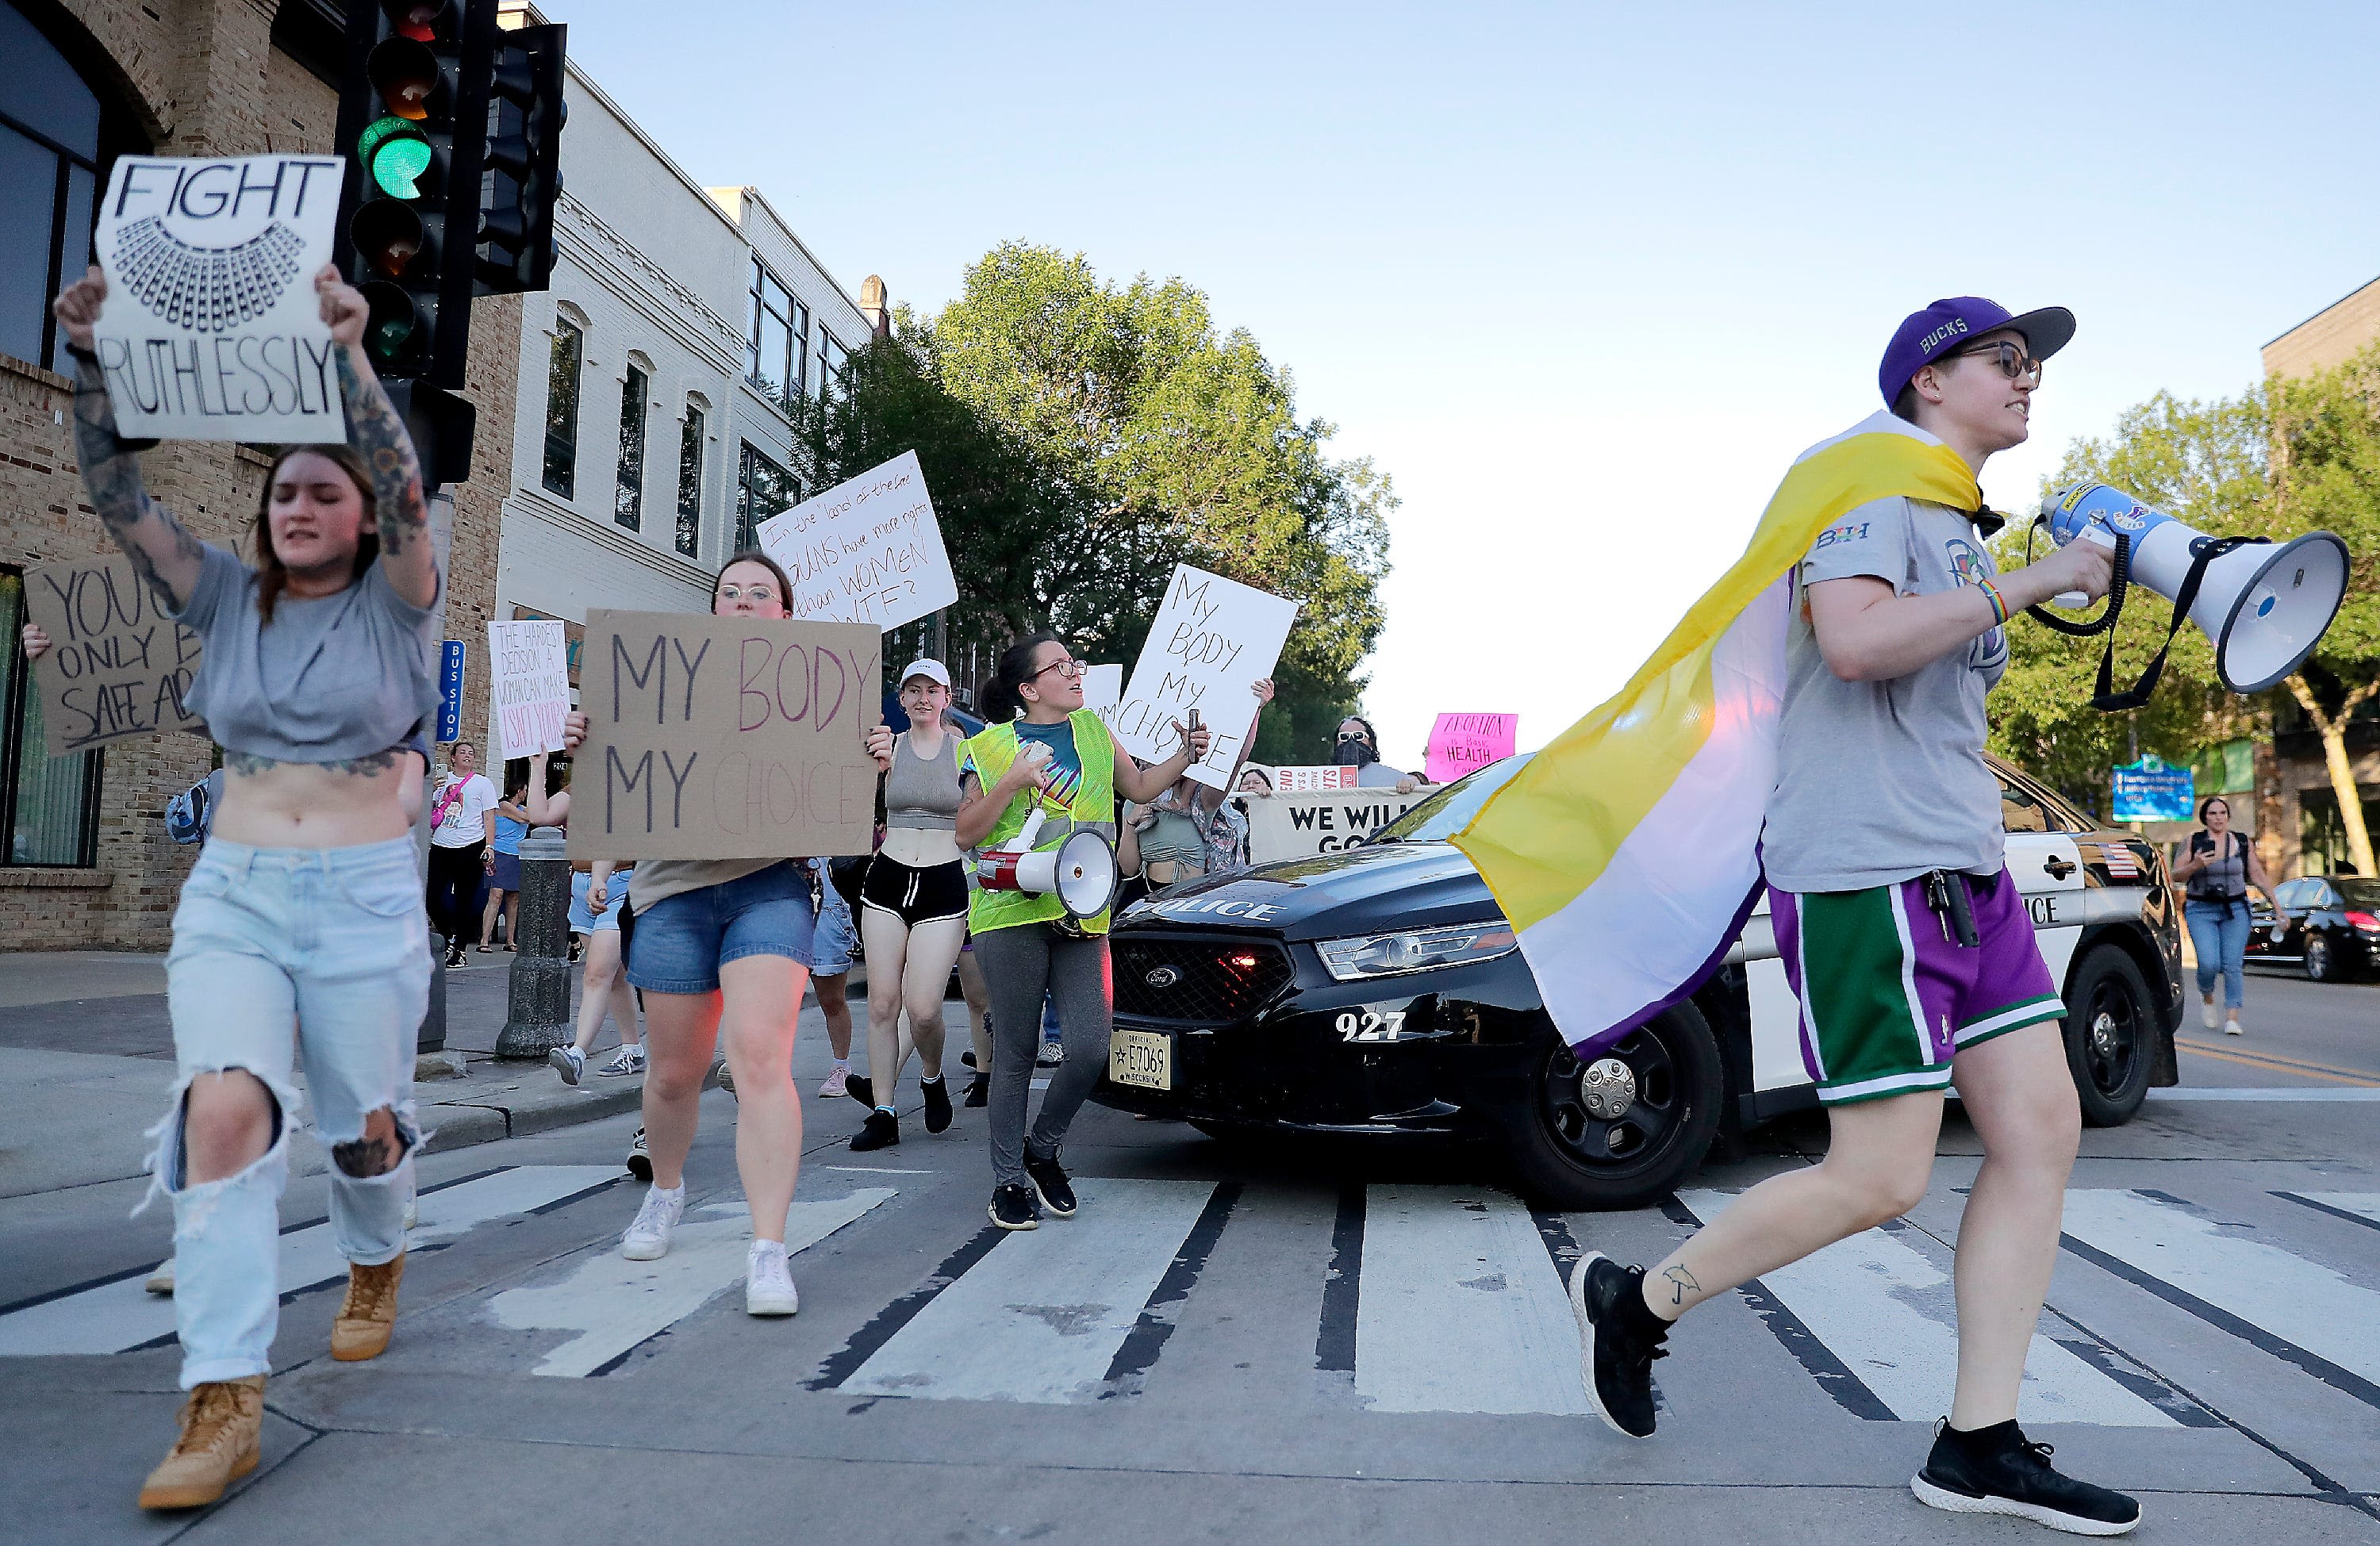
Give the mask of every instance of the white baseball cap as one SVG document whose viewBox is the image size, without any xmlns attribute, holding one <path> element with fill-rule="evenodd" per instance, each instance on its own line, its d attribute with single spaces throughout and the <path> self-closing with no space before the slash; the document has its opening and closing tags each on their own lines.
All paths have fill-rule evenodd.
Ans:
<svg viewBox="0 0 2380 1546">
<path fill-rule="evenodd" d="M 900 684 L 905 685 L 908 681 L 919 677 L 924 677 L 949 689 L 953 685 L 947 669 L 939 661 L 929 658 L 919 658 L 904 669 L 898 680 Z"/>
</svg>

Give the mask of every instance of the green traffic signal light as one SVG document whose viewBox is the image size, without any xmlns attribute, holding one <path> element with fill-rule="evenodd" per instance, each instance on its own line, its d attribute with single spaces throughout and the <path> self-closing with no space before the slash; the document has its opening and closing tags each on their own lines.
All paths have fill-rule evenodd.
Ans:
<svg viewBox="0 0 2380 1546">
<path fill-rule="evenodd" d="M 432 146 L 413 121 L 389 115 L 372 122 L 358 138 L 358 154 L 374 187 L 388 197 L 412 200 L 427 191 L 419 187 L 419 179 L 431 164 L 434 154 Z"/>
<path fill-rule="evenodd" d="M 359 289 L 369 308 L 364 341 L 367 352 L 378 370 L 412 373 L 428 358 L 430 319 L 412 296 L 398 284 L 382 280 L 366 283 Z"/>
</svg>

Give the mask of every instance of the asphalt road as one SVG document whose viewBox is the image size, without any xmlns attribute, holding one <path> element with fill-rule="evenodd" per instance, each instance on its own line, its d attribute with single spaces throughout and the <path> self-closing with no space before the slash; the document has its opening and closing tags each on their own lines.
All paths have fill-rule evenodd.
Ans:
<svg viewBox="0 0 2380 1546">
<path fill-rule="evenodd" d="M 686 1225 L 662 1262 L 625 1263 L 614 1248 L 640 1191 L 620 1170 L 626 1118 L 431 1156 L 395 1347 L 370 1365 L 324 1358 L 339 1270 L 323 1239 L 322 1178 L 292 1182 L 265 1466 L 216 1509 L 190 1518 L 143 1517 L 132 1495 L 174 1431 L 172 1315 L 139 1281 L 171 1245 L 162 1215 L 126 1220 L 139 1184 L 115 1181 L 0 1201 L 0 1390 L 17 1443 L 0 1483 L 9 1541 L 1404 1541 L 1584 1539 L 1844 1542 L 2042 1539 L 2029 1526 L 1925 1512 L 1906 1490 L 1949 1395 L 1952 1244 L 1976 1144 L 1954 1116 L 1923 1207 L 1696 1313 L 1658 1367 L 1663 1425 L 1651 1443 L 1621 1441 L 1585 1413 L 1561 1276 L 1579 1248 L 1648 1259 L 1759 1177 L 1814 1157 L 1825 1128 L 1808 1117 L 1767 1129 L 1744 1163 L 1707 1170 L 1666 1206 L 1620 1214 L 1536 1214 L 1510 1195 L 1492 1158 L 1466 1149 L 1228 1148 L 1182 1127 L 1088 1109 L 1067 1153 L 1086 1200 L 1080 1217 L 1012 1238 L 988 1231 L 982 1113 L 933 1138 L 909 1115 L 899 1148 L 854 1156 L 856 1105 L 809 1100 L 809 1150 L 792 1225 L 802 1312 L 787 1323 L 747 1319 L 738 1294 L 746 1226 L 732 1160 L 732 1098 L 709 1095 Z M 2089 1133 L 2022 1416 L 2072 1469 L 2144 1496 L 2143 1540 L 2380 1541 L 2380 990 L 2255 980 L 2252 1037 L 2186 1057 L 2185 1086 L 2124 1128 Z M 796 1057 L 807 1092 L 827 1057 L 813 1013 Z M 2314 1098 L 2228 1098 L 2209 1089 L 2306 1091 Z"/>
</svg>

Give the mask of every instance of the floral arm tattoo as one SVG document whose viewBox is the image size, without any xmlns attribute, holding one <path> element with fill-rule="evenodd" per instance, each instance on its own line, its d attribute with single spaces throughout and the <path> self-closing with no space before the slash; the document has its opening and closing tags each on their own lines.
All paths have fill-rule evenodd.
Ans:
<svg viewBox="0 0 2380 1546">
<path fill-rule="evenodd" d="M 427 516 L 415 446 L 406 425 L 376 379 L 368 379 L 357 371 L 352 348 L 341 348 L 336 354 L 351 446 L 362 455 L 372 474 L 382 556 L 399 560 L 428 539 Z"/>
<path fill-rule="evenodd" d="M 203 561 L 204 546 L 146 491 L 133 451 L 119 435 L 102 372 L 94 361 L 78 356 L 74 400 L 77 453 L 92 506 L 143 582 L 163 605 L 177 610 L 186 603 Z"/>
</svg>

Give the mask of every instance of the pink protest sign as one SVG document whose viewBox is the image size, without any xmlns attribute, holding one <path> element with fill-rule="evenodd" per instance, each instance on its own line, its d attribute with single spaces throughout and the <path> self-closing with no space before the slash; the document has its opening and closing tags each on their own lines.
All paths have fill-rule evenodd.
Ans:
<svg viewBox="0 0 2380 1546">
<path fill-rule="evenodd" d="M 1513 755 L 1516 749 L 1517 714 L 1443 713 L 1438 716 L 1427 743 L 1426 775 L 1430 783 L 1448 783 L 1491 763 Z"/>
</svg>

